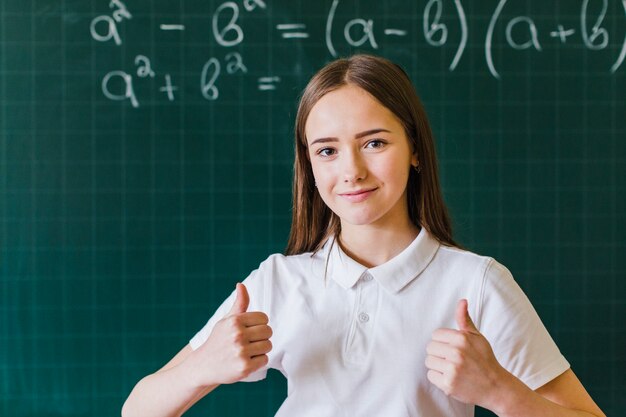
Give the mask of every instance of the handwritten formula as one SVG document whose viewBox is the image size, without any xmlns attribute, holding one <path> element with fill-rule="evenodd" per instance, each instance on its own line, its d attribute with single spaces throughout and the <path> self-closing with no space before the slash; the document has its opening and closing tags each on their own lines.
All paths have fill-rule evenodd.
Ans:
<svg viewBox="0 0 626 417">
<path fill-rule="evenodd" d="M 463 59 L 469 41 L 476 45 L 478 39 L 470 39 L 470 24 L 461 0 L 427 0 L 420 5 L 419 25 L 384 27 L 382 21 L 371 18 L 362 11 L 350 19 L 336 19 L 339 11 L 344 15 L 351 13 L 347 1 L 333 0 L 325 12 L 326 17 L 322 27 L 313 28 L 300 21 L 268 22 L 275 32 L 275 37 L 291 42 L 318 42 L 326 47 L 330 58 L 339 56 L 338 51 L 345 47 L 367 50 L 384 55 L 383 40 L 408 38 L 416 34 L 431 48 L 454 47 L 455 52 L 448 65 L 448 71 L 455 71 Z M 559 16 L 554 16 L 553 22 L 527 15 L 502 18 L 506 6 L 518 0 L 494 0 L 492 13 L 480 40 L 486 68 L 493 79 L 500 80 L 503 76 L 493 57 L 503 49 L 493 47 L 494 38 L 502 39 L 507 48 L 530 53 L 546 53 L 546 47 L 576 43 L 582 48 L 611 54 L 611 65 L 606 68 L 607 73 L 613 74 L 622 69 L 626 53 L 626 0 L 581 0 L 576 26 L 559 23 Z M 209 22 L 212 38 L 207 40 L 223 50 L 221 54 L 209 57 L 198 71 L 198 91 L 205 100 L 214 101 L 220 98 L 220 77 L 248 74 L 250 65 L 236 48 L 246 41 L 246 26 L 268 15 L 268 6 L 279 7 L 264 0 L 223 1 L 212 13 Z M 143 79 L 160 79 L 158 90 L 170 101 L 176 101 L 179 86 L 169 73 L 160 73 L 154 68 L 149 54 L 138 54 L 134 60 L 134 68 L 113 69 L 102 76 L 101 85 L 103 95 L 110 100 L 129 102 L 135 108 L 140 106 L 141 100 L 136 93 L 135 85 Z M 124 46 L 123 25 L 133 25 L 133 11 L 122 0 L 109 0 L 107 12 L 92 18 L 90 26 L 90 35 L 94 42 L 114 44 L 117 48 Z M 258 91 L 270 93 L 280 87 L 281 78 L 272 74 L 256 78 Z M 607 21 L 609 6 L 620 9 L 623 18 L 619 33 L 609 31 Z M 164 32 L 182 32 L 188 29 L 183 22 L 157 22 L 157 30 Z M 254 62 L 254 73 L 263 73 L 262 62 Z M 255 19 L 242 19 L 243 14 L 253 15 Z M 457 25 L 453 40 L 451 24 Z M 452 24 L 450 16 L 455 16 Z"/>
</svg>

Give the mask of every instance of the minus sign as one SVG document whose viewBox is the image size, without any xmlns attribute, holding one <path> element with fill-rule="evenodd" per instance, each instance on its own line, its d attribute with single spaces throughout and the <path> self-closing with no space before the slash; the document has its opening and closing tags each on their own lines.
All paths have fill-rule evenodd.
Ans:
<svg viewBox="0 0 626 417">
<path fill-rule="evenodd" d="M 184 30 L 185 28 L 185 26 L 183 25 L 169 24 L 161 24 L 160 27 L 161 30 Z"/>
<path fill-rule="evenodd" d="M 385 35 L 392 35 L 401 36 L 405 36 L 407 32 L 403 30 L 393 29 L 385 29 L 384 32 Z"/>
</svg>

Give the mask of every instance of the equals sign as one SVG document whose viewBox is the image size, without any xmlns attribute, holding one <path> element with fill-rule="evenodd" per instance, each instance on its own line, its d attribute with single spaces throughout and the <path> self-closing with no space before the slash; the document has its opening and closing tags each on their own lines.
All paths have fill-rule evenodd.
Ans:
<svg viewBox="0 0 626 417">
<path fill-rule="evenodd" d="M 282 32 L 281 37 L 286 39 L 293 38 L 308 38 L 309 34 L 300 30 L 306 29 L 306 25 L 302 24 L 277 24 L 276 29 Z"/>
<path fill-rule="evenodd" d="M 273 90 L 277 89 L 276 88 L 275 82 L 276 83 L 280 82 L 280 78 L 276 76 L 271 76 L 273 77 L 261 77 L 258 79 L 259 85 L 258 84 L 258 89 L 262 91 Z"/>
</svg>

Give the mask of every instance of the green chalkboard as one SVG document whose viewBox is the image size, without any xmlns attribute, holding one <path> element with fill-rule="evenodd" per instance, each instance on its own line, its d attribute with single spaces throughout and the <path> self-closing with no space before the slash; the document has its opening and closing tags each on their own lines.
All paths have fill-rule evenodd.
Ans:
<svg viewBox="0 0 626 417">
<path fill-rule="evenodd" d="M 445 197 L 452 213 L 457 240 L 475 252 L 492 256 L 510 268 L 581 380 L 607 415 L 626 414 L 626 166 L 626 2 L 615 0 L 542 1 L 538 0 L 320 1 L 2 0 L 0 6 L 0 414 L 4 416 L 115 416 L 137 380 L 161 366 L 193 336 L 232 289 L 269 254 L 284 250 L 289 229 L 293 123 L 298 95 L 314 71 L 333 58 L 359 51 L 390 57 L 406 68 L 425 103 L 436 137 Z M 271 371 L 264 382 L 221 387 L 188 412 L 193 416 L 272 416 L 287 393 L 283 376 Z"/>
</svg>

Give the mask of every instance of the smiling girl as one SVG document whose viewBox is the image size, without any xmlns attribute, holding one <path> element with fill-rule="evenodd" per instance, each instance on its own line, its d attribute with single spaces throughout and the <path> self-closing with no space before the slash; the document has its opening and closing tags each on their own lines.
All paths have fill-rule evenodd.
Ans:
<svg viewBox="0 0 626 417">
<path fill-rule="evenodd" d="M 264 379 L 268 368 L 278 369 L 288 380 L 288 395 L 276 416 L 407 416 L 442 417 L 474 415 L 474 405 L 484 406 L 500 416 L 604 416 L 574 374 L 509 271 L 495 260 L 463 250 L 453 239 L 450 221 L 440 188 L 434 142 L 427 117 L 409 79 L 400 67 L 380 57 L 358 55 L 329 63 L 313 77 L 303 92 L 296 118 L 292 229 L 285 255 L 272 255 L 243 281 L 184 348 L 161 369 L 139 381 L 123 406 L 123 416 L 179 416 L 220 384 Z"/>
</svg>

